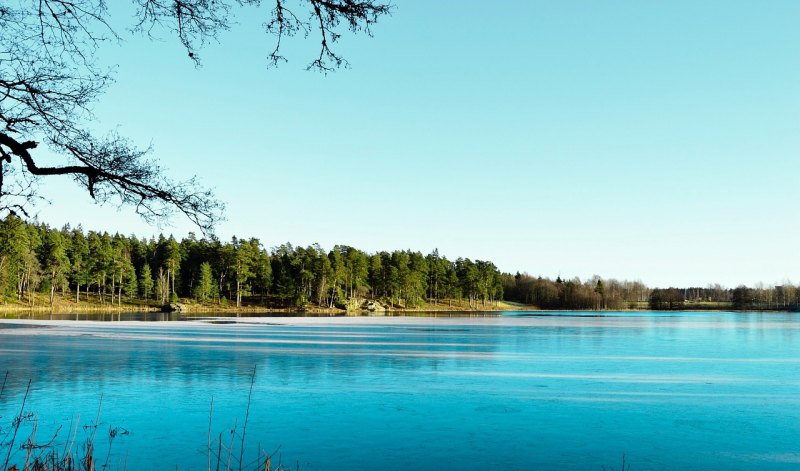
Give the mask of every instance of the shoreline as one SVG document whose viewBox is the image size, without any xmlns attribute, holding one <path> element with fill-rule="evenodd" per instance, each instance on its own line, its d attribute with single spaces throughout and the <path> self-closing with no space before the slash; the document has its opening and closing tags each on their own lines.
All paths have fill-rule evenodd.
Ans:
<svg viewBox="0 0 800 471">
<path fill-rule="evenodd" d="M 375 315 L 403 313 L 482 313 L 486 312 L 537 311 L 542 310 L 534 306 L 502 301 L 500 305 L 487 305 L 481 308 L 468 308 L 463 305 L 431 304 L 416 308 L 385 308 L 376 310 L 328 308 L 311 306 L 305 308 L 289 307 L 274 307 L 250 305 L 235 307 L 237 306 L 204 305 L 179 301 L 170 305 L 178 305 L 180 309 L 173 311 L 166 311 L 163 306 L 152 304 L 101 304 L 93 302 L 77 302 L 60 299 L 51 306 L 45 303 L 32 306 L 20 303 L 12 303 L 0 304 L 0 316 L 10 314 L 83 314 L 136 313 L 160 313 L 197 314 L 212 313 L 241 314 L 250 313 L 255 314 L 266 313 L 347 315 Z"/>
<path fill-rule="evenodd" d="M 532 305 L 508 301 L 495 301 L 485 304 L 472 305 L 464 299 L 441 299 L 425 302 L 418 307 L 408 308 L 393 306 L 381 300 L 363 298 L 353 301 L 359 308 L 352 307 L 348 309 L 315 306 L 297 307 L 277 307 L 258 304 L 257 300 L 246 300 L 247 304 L 238 307 L 228 304 L 222 305 L 209 303 L 201 304 L 185 298 L 164 306 L 151 301 L 112 303 L 100 303 L 96 297 L 85 298 L 76 303 L 75 298 L 57 295 L 52 306 L 46 296 L 36 295 L 32 306 L 26 302 L 6 301 L 0 305 L 0 316 L 18 315 L 67 314 L 96 315 L 132 313 L 170 314 L 175 313 L 182 315 L 225 314 L 231 315 L 268 314 L 296 316 L 300 315 L 339 316 L 387 316 L 452 314 L 473 315 L 484 313 L 512 312 L 551 313 L 576 312 L 601 316 L 616 312 L 623 313 L 652 312 L 666 313 L 675 312 L 800 312 L 787 306 L 761 308 L 734 308 L 730 305 L 693 303 L 686 303 L 682 309 L 653 310 L 642 304 L 619 309 L 545 309 Z M 376 305 L 377 309 L 367 308 Z M 169 311 L 168 306 L 175 309 Z"/>
<path fill-rule="evenodd" d="M 206 316 L 213 318 L 215 314 L 234 315 L 238 318 L 248 318 L 248 315 L 259 315 L 255 318 L 266 317 L 307 318 L 352 317 L 430 317 L 454 315 L 471 316 L 499 315 L 504 312 L 515 313 L 529 313 L 540 316 L 557 316 L 567 313 L 581 313 L 583 317 L 610 317 L 614 313 L 622 313 L 630 315 L 637 313 L 656 313 L 664 315 L 683 313 L 799 313 L 795 310 L 783 309 L 691 309 L 669 310 L 631 309 L 597 310 L 582 309 L 542 309 L 534 307 L 507 309 L 475 309 L 471 310 L 459 309 L 390 309 L 379 311 L 349 311 L 338 309 L 305 309 L 251 307 L 231 308 L 195 308 L 169 312 L 157 307 L 144 308 L 137 306 L 102 306 L 91 305 L 73 307 L 68 309 L 44 307 L 16 307 L 0 306 L 0 320 L 13 318 L 4 316 L 27 315 L 71 315 L 101 316 L 111 314 L 174 315 L 188 317 L 195 315 Z"/>
<path fill-rule="evenodd" d="M 112 321 L 92 320 L 20 319 L 0 318 L 0 337 L 4 335 L 87 335 L 86 328 L 110 332 L 121 328 L 124 336 L 127 329 L 147 328 L 165 331 L 179 329 L 232 329 L 298 327 L 304 328 L 373 327 L 406 327 L 420 326 L 427 328 L 462 326 L 508 326 L 538 328 L 595 328 L 599 327 L 640 329 L 651 324 L 651 320 L 661 316 L 655 316 L 648 320 L 645 316 L 562 316 L 558 315 L 540 316 L 508 316 L 486 313 L 486 315 L 458 316 L 348 316 L 316 317 L 282 316 L 268 317 L 222 317 L 192 318 L 177 321 L 116 320 Z M 733 328 L 728 323 L 720 324 L 717 319 L 698 319 L 682 327 L 688 329 L 706 328 L 717 329 Z M 800 319 L 784 322 L 762 321 L 759 329 L 790 329 L 800 331 Z"/>
<path fill-rule="evenodd" d="M 5 312 L 0 309 L 0 324 L 28 323 L 35 324 L 62 324 L 89 323 L 102 325 L 149 324 L 193 324 L 197 325 L 228 324 L 314 324 L 363 322 L 368 323 L 388 323 L 418 320 L 432 320 L 507 319 L 547 321 L 561 319 L 617 321 L 645 318 L 658 318 L 688 316 L 699 314 L 800 314 L 794 311 L 722 310 L 641 311 L 625 310 L 605 311 L 571 310 L 491 311 L 389 311 L 377 313 L 361 312 L 315 312 L 254 310 L 248 312 L 234 311 L 184 312 L 136 311 L 130 310 L 99 312 Z M 75 318 L 66 318 L 62 316 L 75 316 Z M 42 316 L 60 316 L 55 318 Z"/>
<path fill-rule="evenodd" d="M 597 317 L 607 317 L 611 313 L 659 313 L 667 315 L 671 313 L 721 313 L 726 312 L 737 313 L 798 313 L 799 311 L 787 309 L 737 309 L 731 308 L 662 310 L 640 309 L 613 309 L 603 310 L 581 309 L 543 309 L 532 306 L 521 308 L 497 309 L 474 309 L 470 310 L 454 308 L 450 309 L 388 309 L 379 311 L 330 309 L 311 309 L 248 307 L 233 308 L 227 307 L 212 308 L 208 307 L 186 309 L 179 311 L 166 311 L 158 307 L 126 306 L 103 306 L 91 305 L 66 308 L 60 307 L 42 307 L 4 306 L 0 305 L 0 316 L 32 314 L 41 314 L 64 315 L 70 314 L 91 315 L 122 314 L 145 314 L 186 315 L 184 316 L 211 314 L 286 314 L 286 317 L 394 317 L 406 315 L 412 316 L 430 314 L 434 315 L 461 314 L 468 315 L 497 314 L 505 312 L 524 313 L 538 313 L 543 316 L 553 313 L 586 313 L 589 318 L 593 312 Z"/>
</svg>

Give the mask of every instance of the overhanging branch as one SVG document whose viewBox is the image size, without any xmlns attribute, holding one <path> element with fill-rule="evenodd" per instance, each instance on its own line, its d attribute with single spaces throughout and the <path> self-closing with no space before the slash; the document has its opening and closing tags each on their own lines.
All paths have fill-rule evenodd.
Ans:
<svg viewBox="0 0 800 471">
<path fill-rule="evenodd" d="M 120 138 L 113 136 L 107 141 L 94 142 L 89 135 L 83 135 L 86 141 L 73 143 L 57 142 L 59 146 L 66 149 L 72 157 L 86 164 L 54 167 L 39 167 L 30 152 L 39 145 L 33 141 L 21 142 L 4 132 L 0 132 L 0 150 L 4 156 L 14 155 L 20 158 L 26 170 L 33 176 L 73 175 L 82 180 L 94 201 L 101 203 L 118 196 L 120 203 L 134 206 L 138 214 L 148 220 L 158 220 L 167 217 L 174 209 L 184 214 L 205 233 L 211 233 L 215 223 L 222 219 L 221 215 L 224 205 L 215 199 L 211 191 L 201 189 L 194 178 L 183 182 L 172 182 L 163 176 L 164 171 L 153 162 L 142 158 L 148 152 L 135 149 Z"/>
</svg>

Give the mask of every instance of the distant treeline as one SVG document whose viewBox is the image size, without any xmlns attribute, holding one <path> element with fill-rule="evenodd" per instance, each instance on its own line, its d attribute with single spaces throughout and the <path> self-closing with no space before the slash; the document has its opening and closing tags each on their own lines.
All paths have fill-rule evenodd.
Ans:
<svg viewBox="0 0 800 471">
<path fill-rule="evenodd" d="M 425 255 L 417 251 L 400 250 L 369 253 L 341 244 L 327 251 L 316 245 L 302 247 L 285 244 L 267 250 L 257 238 L 233 238 L 230 242 L 190 236 L 179 241 L 171 236 L 146 239 L 67 227 L 56 229 L 9 216 L 0 221 L 0 293 L 2 300 L 33 304 L 37 293 L 48 295 L 51 305 L 57 295 L 103 303 L 141 302 L 164 304 L 190 298 L 201 303 L 295 307 L 349 308 L 369 298 L 397 308 L 414 308 L 429 303 L 467 302 L 472 309 L 486 308 L 504 299 L 545 309 L 620 309 L 637 308 L 668 309 L 730 307 L 741 309 L 786 309 L 798 306 L 800 290 L 792 286 L 726 289 L 717 285 L 701 288 L 650 289 L 641 281 L 620 281 L 596 276 L 588 280 L 534 277 L 527 274 L 502 274 L 492 262 L 465 258 L 450 260 L 435 251 Z"/>
<path fill-rule="evenodd" d="M 716 284 L 707 287 L 675 288 L 649 288 L 640 281 L 622 281 L 595 276 L 585 281 L 576 278 L 564 280 L 559 276 L 555 280 L 518 273 L 514 275 L 502 274 L 505 299 L 533 305 L 546 309 L 608 309 L 612 310 L 648 308 L 654 310 L 717 309 L 795 310 L 800 308 L 800 288 L 790 285 L 750 288 L 745 286 L 729 289 Z"/>
<path fill-rule="evenodd" d="M 597 276 L 583 282 L 578 278 L 563 280 L 560 276 L 554 281 L 547 278 L 537 277 L 518 273 L 514 275 L 503 274 L 503 286 L 506 299 L 547 309 L 622 309 L 639 307 L 637 303 L 647 302 L 650 290 L 640 281 L 620 281 L 612 279 L 605 280 Z"/>
<path fill-rule="evenodd" d="M 718 285 L 710 286 L 706 288 L 690 288 L 682 289 L 672 288 L 651 290 L 648 305 L 650 309 L 661 310 L 696 309 L 726 307 L 739 310 L 798 310 L 800 306 L 800 289 L 790 284 L 775 286 L 750 288 L 742 285 L 732 289 L 725 289 Z"/>
</svg>

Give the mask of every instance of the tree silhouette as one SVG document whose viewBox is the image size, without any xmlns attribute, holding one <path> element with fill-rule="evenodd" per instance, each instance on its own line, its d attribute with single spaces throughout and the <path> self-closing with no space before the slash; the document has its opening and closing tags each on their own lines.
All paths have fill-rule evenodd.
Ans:
<svg viewBox="0 0 800 471">
<path fill-rule="evenodd" d="M 114 131 L 100 136 L 86 125 L 93 119 L 91 106 L 105 91 L 111 80 L 111 72 L 97 63 L 97 51 L 103 43 L 122 39 L 111 25 L 111 15 L 104 0 L 20 0 L 0 5 L 0 210 L 28 215 L 27 208 L 37 196 L 37 179 L 44 176 L 69 175 L 100 204 L 111 201 L 132 207 L 148 222 L 163 220 L 176 212 L 184 214 L 205 232 L 209 232 L 220 218 L 223 207 L 210 190 L 200 186 L 195 178 L 183 181 L 169 180 L 149 149 L 139 148 Z M 136 16 L 130 30 L 150 35 L 160 30 L 174 34 L 186 50 L 189 58 L 199 64 L 199 52 L 204 45 L 232 26 L 232 9 L 250 7 L 265 12 L 265 30 L 275 38 L 275 46 L 268 55 L 271 66 L 287 60 L 281 53 L 282 39 L 296 35 L 320 37 L 320 52 L 306 67 L 326 73 L 348 64 L 332 47 L 344 30 L 371 35 L 371 26 L 392 7 L 377 0 L 236 0 L 130 0 L 136 8 Z M 64 160 L 61 166 L 42 166 L 37 163 L 37 154 L 42 144 Z"/>
</svg>

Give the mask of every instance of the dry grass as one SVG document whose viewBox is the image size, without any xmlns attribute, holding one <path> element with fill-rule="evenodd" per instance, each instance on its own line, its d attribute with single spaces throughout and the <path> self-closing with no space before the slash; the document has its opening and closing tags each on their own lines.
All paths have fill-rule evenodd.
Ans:
<svg viewBox="0 0 800 471">
<path fill-rule="evenodd" d="M 106 449 L 98 451 L 97 443 L 102 399 L 101 395 L 95 420 L 81 427 L 79 418 L 67 427 L 68 436 L 59 442 L 63 427 L 59 425 L 53 435 L 42 441 L 37 440 L 38 415 L 25 410 L 31 391 L 31 381 L 29 380 L 19 410 L 12 419 L 8 428 L 0 427 L 0 471 L 96 471 L 116 469 L 127 470 L 127 454 L 124 462 L 112 463 L 112 452 L 116 439 L 130 433 L 121 427 L 109 427 L 107 434 L 108 445 Z M 255 366 L 251 378 L 244 424 L 239 428 L 237 419 L 227 437 L 221 432 L 216 440 L 212 440 L 213 398 L 209 410 L 209 426 L 207 440 L 207 471 L 241 471 L 245 470 L 262 471 L 287 471 L 291 469 L 281 463 L 280 447 L 269 454 L 258 445 L 251 461 L 245 461 L 246 435 L 256 371 Z M 88 436 L 81 445 L 76 447 L 76 438 L 79 429 L 83 429 Z M 6 371 L 0 390 L 0 400 L 2 400 L 9 375 Z M 22 440 L 20 434 L 25 429 L 28 437 Z M 299 463 L 295 469 L 299 470 Z"/>
</svg>

